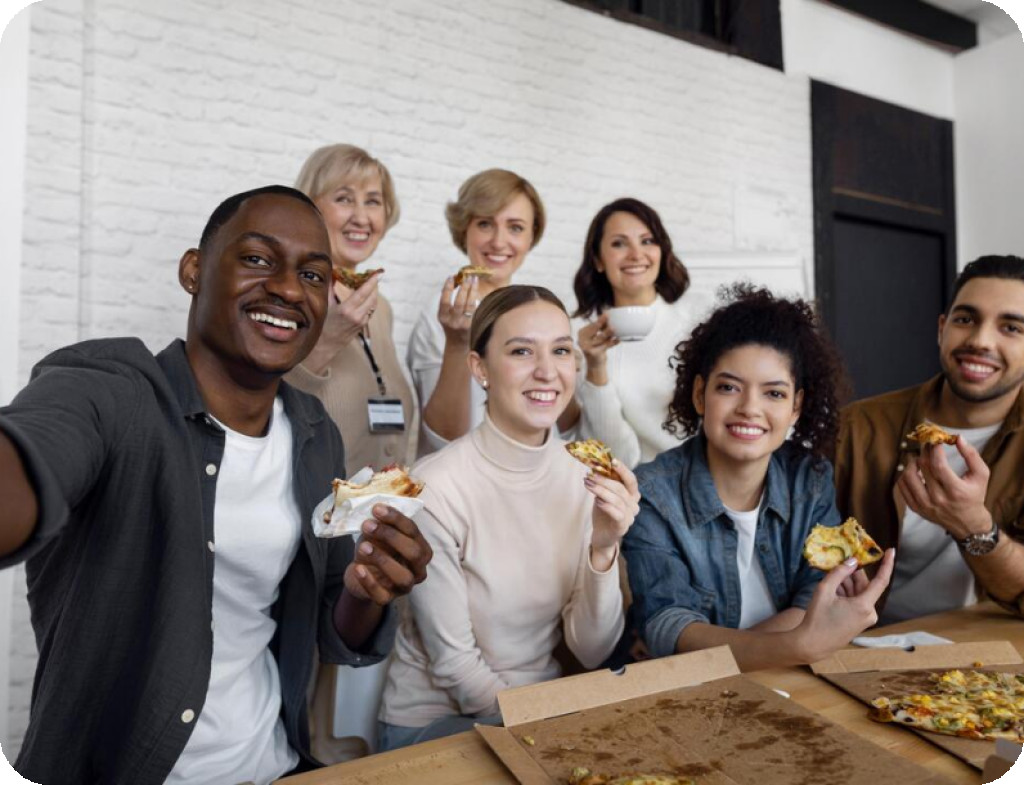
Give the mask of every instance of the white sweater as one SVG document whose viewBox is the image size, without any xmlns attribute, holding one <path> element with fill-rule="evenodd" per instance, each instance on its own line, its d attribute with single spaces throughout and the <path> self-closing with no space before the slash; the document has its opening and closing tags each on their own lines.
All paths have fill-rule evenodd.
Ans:
<svg viewBox="0 0 1024 785">
<path fill-rule="evenodd" d="M 601 386 L 592 385 L 581 373 L 576 396 L 583 410 L 579 429 L 581 438 L 598 438 L 608 446 L 614 455 L 630 468 L 651 460 L 660 453 L 678 445 L 680 440 L 662 429 L 675 388 L 675 374 L 668 364 L 678 343 L 687 339 L 694 326 L 710 312 L 712 301 L 706 294 L 690 291 L 670 305 L 659 296 L 651 306 L 657 316 L 652 331 L 641 341 L 619 343 L 607 351 L 608 384 Z M 577 333 L 587 323 L 577 319 L 573 324 Z"/>
<path fill-rule="evenodd" d="M 398 634 L 384 690 L 380 719 L 404 727 L 422 727 L 443 716 L 497 715 L 496 695 L 503 689 L 557 678 L 561 673 L 552 653 L 564 633 L 568 647 L 586 667 L 596 667 L 611 653 L 624 627 L 623 604 L 617 564 L 600 574 L 589 563 L 593 498 L 582 485 L 587 468 L 570 457 L 559 440 L 550 437 L 542 447 L 528 447 L 506 437 L 486 418 L 480 427 L 418 463 L 412 474 L 427 484 L 421 497 L 427 506 L 415 519 L 434 552 L 426 580 L 411 592 Z"/>
<path fill-rule="evenodd" d="M 439 292 L 420 314 L 410 338 L 407 353 L 407 362 L 414 382 L 421 407 L 426 408 L 440 377 L 445 345 L 445 334 L 437 315 L 441 296 Z M 476 427 L 483 421 L 486 392 L 471 376 L 470 381 L 470 430 Z M 419 439 L 419 455 L 424 456 L 440 449 L 450 442 L 430 429 L 421 417 L 421 431 Z"/>
</svg>

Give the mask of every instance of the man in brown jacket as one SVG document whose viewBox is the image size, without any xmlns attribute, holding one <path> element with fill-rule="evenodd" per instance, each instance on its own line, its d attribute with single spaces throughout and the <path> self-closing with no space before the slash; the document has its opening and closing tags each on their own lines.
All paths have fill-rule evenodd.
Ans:
<svg viewBox="0 0 1024 785">
<path fill-rule="evenodd" d="M 942 373 L 924 384 L 857 402 L 844 409 L 835 463 L 838 506 L 842 514 L 856 516 L 883 548 L 897 547 L 897 561 L 890 590 L 880 612 L 882 624 L 960 607 L 976 601 L 978 589 L 1015 613 L 1024 613 L 1024 355 L 1024 259 L 1013 256 L 984 256 L 969 264 L 956 279 L 951 306 L 938 320 L 938 340 Z M 958 437 L 955 445 L 920 446 L 906 435 L 922 422 L 934 423 Z"/>
</svg>

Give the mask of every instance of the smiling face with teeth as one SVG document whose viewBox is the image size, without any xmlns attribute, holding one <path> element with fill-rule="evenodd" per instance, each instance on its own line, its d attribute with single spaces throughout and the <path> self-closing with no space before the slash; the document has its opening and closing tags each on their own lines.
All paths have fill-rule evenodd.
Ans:
<svg viewBox="0 0 1024 785">
<path fill-rule="evenodd" d="M 940 316 L 938 336 L 941 365 L 948 389 L 958 400 L 972 404 L 995 402 L 998 410 L 1009 409 L 1024 383 L 1024 281 L 989 277 L 978 277 L 967 281 L 960 290 L 948 314 Z M 996 421 L 1006 416 L 1003 411 Z"/>
<path fill-rule="evenodd" d="M 533 204 L 525 193 L 517 192 L 494 216 L 475 216 L 470 220 L 466 233 L 465 243 L 467 255 L 472 265 L 492 270 L 491 279 L 481 282 L 481 294 L 506 286 L 525 259 L 533 244 L 533 228 L 535 220 Z"/>
<path fill-rule="evenodd" d="M 799 419 L 803 392 L 796 390 L 789 358 L 775 349 L 759 344 L 746 344 L 724 352 L 709 372 L 707 381 L 698 375 L 693 390 L 694 407 L 703 420 L 703 430 L 707 440 L 708 462 L 714 476 L 717 471 L 739 466 L 748 471 L 753 463 L 758 470 L 766 471 L 772 453 L 782 445 L 790 429 Z"/>
<path fill-rule="evenodd" d="M 534 300 L 504 313 L 495 321 L 482 355 L 474 350 L 469 356 L 470 368 L 477 382 L 486 384 L 488 394 L 487 411 L 494 425 L 507 436 L 521 443 L 536 446 L 542 443 L 573 396 L 576 366 L 568 317 L 564 311 L 548 301 Z"/>
<path fill-rule="evenodd" d="M 332 252 L 335 264 L 352 269 L 369 258 L 375 251 L 386 230 L 387 218 L 381 175 L 372 172 L 360 181 L 345 181 L 314 199 L 323 216 L 330 236 Z"/>
<path fill-rule="evenodd" d="M 248 198 L 202 249 L 188 250 L 180 262 L 179 277 L 193 295 L 186 346 L 189 359 L 202 387 L 204 379 L 227 376 L 244 387 L 261 387 L 273 382 L 304 359 L 318 339 L 326 312 L 331 263 L 330 245 L 322 219 L 312 206 L 292 196 L 266 193 Z"/>
<path fill-rule="evenodd" d="M 650 305 L 656 298 L 655 284 L 661 268 L 662 250 L 649 227 L 634 214 L 627 212 L 615 212 L 606 220 L 600 243 L 600 257 L 594 261 L 597 270 L 605 275 L 612 289 L 615 306 Z"/>
</svg>

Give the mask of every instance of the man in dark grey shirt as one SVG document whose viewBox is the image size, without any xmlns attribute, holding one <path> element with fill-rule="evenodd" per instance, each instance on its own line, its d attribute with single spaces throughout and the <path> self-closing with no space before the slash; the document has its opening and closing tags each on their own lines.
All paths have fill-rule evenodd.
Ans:
<svg viewBox="0 0 1024 785">
<path fill-rule="evenodd" d="M 310 755 L 305 699 L 316 644 L 323 662 L 364 666 L 381 660 L 391 645 L 395 626 L 389 603 L 424 579 L 431 551 L 412 521 L 390 508 L 378 504 L 357 548 L 351 538 L 317 540 L 308 524 L 313 509 L 345 469 L 340 434 L 317 401 L 279 381 L 309 353 L 321 332 L 331 283 L 330 241 L 319 213 L 304 194 L 276 185 L 229 198 L 212 214 L 199 246 L 182 256 L 178 280 L 192 296 L 186 341 L 175 341 L 155 358 L 136 338 L 90 341 L 54 352 L 34 369 L 32 381 L 0 415 L 0 567 L 25 560 L 33 625 L 39 650 L 30 724 L 16 767 L 26 778 L 43 783 L 163 783 L 178 762 L 201 716 L 211 682 L 216 596 L 217 530 L 214 525 L 218 481 L 227 433 L 258 439 L 270 430 L 275 400 L 290 426 L 291 497 L 282 504 L 295 511 L 294 553 L 265 613 L 273 620 L 268 661 L 276 663 L 281 723 L 300 768 L 317 765 Z"/>
</svg>

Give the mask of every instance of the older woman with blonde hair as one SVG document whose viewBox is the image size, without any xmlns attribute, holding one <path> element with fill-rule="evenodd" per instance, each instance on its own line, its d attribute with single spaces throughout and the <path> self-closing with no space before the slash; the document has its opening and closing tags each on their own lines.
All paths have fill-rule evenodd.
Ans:
<svg viewBox="0 0 1024 785">
<path fill-rule="evenodd" d="M 321 339 L 305 361 L 285 377 L 290 384 L 318 397 L 341 431 L 345 448 L 347 470 L 350 475 L 364 466 L 379 468 L 392 462 L 409 462 L 414 459 L 417 409 L 411 387 L 398 360 L 392 335 L 393 316 L 390 304 L 378 290 L 379 272 L 353 289 L 340 280 L 335 283 Z M 337 280 L 370 258 L 388 231 L 399 221 L 400 209 L 389 169 L 361 148 L 346 144 L 334 144 L 314 151 L 303 166 L 295 186 L 312 198 L 323 215 L 330 236 L 332 257 Z"/>
<path fill-rule="evenodd" d="M 288 383 L 319 398 L 341 432 L 345 450 L 346 473 L 350 475 L 367 465 L 378 468 L 393 462 L 410 463 L 415 457 L 418 415 L 414 394 L 394 348 L 392 307 L 378 290 L 379 272 L 352 289 L 341 280 L 373 256 L 385 234 L 399 221 L 400 209 L 389 169 L 361 148 L 343 143 L 318 148 L 307 158 L 295 186 L 311 198 L 322 213 L 330 238 L 335 281 L 321 338 L 309 356 L 285 377 Z M 361 669 L 327 666 L 319 669 L 310 699 L 311 751 L 323 763 L 336 763 L 366 754 L 374 748 L 376 705 L 373 697 L 383 677 L 383 666 Z M 346 703 L 346 727 L 334 738 L 334 704 L 339 694 Z"/>
<path fill-rule="evenodd" d="M 484 296 L 510 284 L 513 276 L 542 237 L 546 221 L 544 206 L 535 188 L 523 177 L 505 169 L 489 169 L 473 175 L 461 185 L 456 201 L 447 204 L 446 217 L 453 242 L 467 257 L 470 265 L 488 270 L 490 275 L 467 277 L 458 288 L 453 275 L 447 278 L 440 294 L 422 313 L 411 336 L 408 352 L 408 362 L 423 408 L 420 453 L 427 454 L 462 436 L 483 421 L 484 389 L 472 381 L 466 359 L 469 351 L 469 330 L 476 307 Z M 579 416 L 573 403 L 566 417 L 573 418 Z"/>
</svg>

